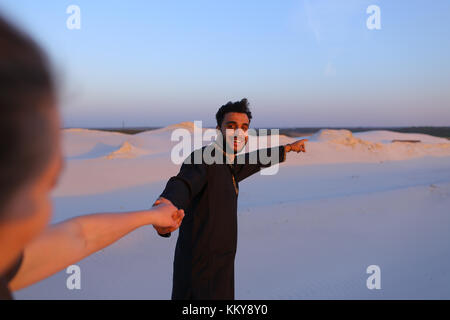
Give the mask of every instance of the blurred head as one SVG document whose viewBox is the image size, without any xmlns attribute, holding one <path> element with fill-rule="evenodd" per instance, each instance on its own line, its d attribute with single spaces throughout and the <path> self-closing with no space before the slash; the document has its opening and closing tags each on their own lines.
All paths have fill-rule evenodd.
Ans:
<svg viewBox="0 0 450 320">
<path fill-rule="evenodd" d="M 228 150 L 233 150 L 234 154 L 240 152 L 245 146 L 248 141 L 248 129 L 252 116 L 249 108 L 249 104 L 246 98 L 243 99 L 235 102 L 229 102 L 221 107 L 216 114 L 217 126 L 216 128 L 220 131 L 224 138 L 223 139 L 227 146 Z"/>
<path fill-rule="evenodd" d="M 49 221 L 51 206 L 49 194 L 59 174 L 62 160 L 60 151 L 59 130 L 60 125 L 52 79 L 45 56 L 33 41 L 13 27 L 0 17 L 0 141 L 0 273 L 14 259 L 31 239 L 41 232 Z"/>
</svg>

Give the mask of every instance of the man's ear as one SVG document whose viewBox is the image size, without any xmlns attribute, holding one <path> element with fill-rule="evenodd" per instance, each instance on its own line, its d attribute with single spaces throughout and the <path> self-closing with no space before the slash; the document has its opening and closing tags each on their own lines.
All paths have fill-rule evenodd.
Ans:
<svg viewBox="0 0 450 320">
<path fill-rule="evenodd" d="M 217 130 L 223 135 L 220 125 L 219 127 L 217 124 L 216 129 Z"/>
</svg>

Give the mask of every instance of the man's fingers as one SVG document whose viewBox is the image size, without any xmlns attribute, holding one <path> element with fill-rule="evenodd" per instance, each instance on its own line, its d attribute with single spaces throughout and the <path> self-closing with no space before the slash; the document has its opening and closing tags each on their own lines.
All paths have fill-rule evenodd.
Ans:
<svg viewBox="0 0 450 320">
<path fill-rule="evenodd" d="M 162 203 L 168 204 L 172 204 L 171 201 L 165 198 L 161 197 L 159 197 L 155 202 L 153 205 L 153 206 L 158 205 Z"/>
<path fill-rule="evenodd" d="M 305 139 L 301 140 L 302 144 L 301 142 L 301 147 L 302 151 L 305 151 L 305 142 L 310 141 L 308 139 Z"/>
<path fill-rule="evenodd" d="M 161 197 L 159 197 L 158 200 L 163 203 L 171 204 L 173 203 L 169 200 L 165 198 Z"/>
<path fill-rule="evenodd" d="M 178 210 L 177 215 L 176 221 L 178 225 L 181 224 L 182 221 L 185 215 L 184 212 L 184 210 L 180 209 L 182 210 Z"/>
<path fill-rule="evenodd" d="M 159 200 L 160 199 L 156 200 L 152 206 L 156 206 L 160 204 L 162 202 Z"/>
<path fill-rule="evenodd" d="M 182 209 L 178 209 L 180 210 L 175 211 L 172 216 L 175 219 L 180 219 L 181 217 L 181 220 L 184 216 L 184 210 Z"/>
<path fill-rule="evenodd" d="M 301 143 L 299 147 L 299 151 L 303 152 L 307 151 L 306 150 L 304 142 L 309 140 L 305 139 L 300 141 L 302 142 Z"/>
<path fill-rule="evenodd" d="M 171 231 L 173 231 L 177 229 L 181 224 L 185 214 L 183 209 L 181 209 L 174 212 L 173 216 L 172 214 L 173 223 L 171 229 Z"/>
<path fill-rule="evenodd" d="M 170 229 L 169 228 L 161 227 L 153 226 L 158 233 L 163 234 L 170 232 Z"/>
</svg>

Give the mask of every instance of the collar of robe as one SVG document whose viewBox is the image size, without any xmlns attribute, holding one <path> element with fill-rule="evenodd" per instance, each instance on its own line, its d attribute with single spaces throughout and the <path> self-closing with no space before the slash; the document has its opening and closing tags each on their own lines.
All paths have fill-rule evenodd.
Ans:
<svg viewBox="0 0 450 320">
<path fill-rule="evenodd" d="M 237 197 L 239 193 L 239 189 L 236 181 L 235 174 L 234 162 L 235 158 L 235 154 L 230 154 L 224 151 L 220 144 L 215 141 L 214 140 L 215 147 L 222 151 L 222 152 L 227 158 L 228 161 L 227 164 L 229 167 L 231 171 L 232 180 L 236 195 Z"/>
</svg>

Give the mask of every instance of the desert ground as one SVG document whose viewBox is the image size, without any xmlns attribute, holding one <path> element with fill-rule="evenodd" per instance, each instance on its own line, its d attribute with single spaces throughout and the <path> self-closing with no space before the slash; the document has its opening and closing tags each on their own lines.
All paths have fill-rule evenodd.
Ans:
<svg viewBox="0 0 450 320">
<path fill-rule="evenodd" d="M 236 299 L 450 299 L 450 140 L 429 135 L 377 130 L 353 134 L 349 131 L 323 129 L 309 137 L 305 154 L 289 153 L 286 162 L 280 165 L 277 174 L 257 174 L 240 183 L 238 248 L 235 266 Z M 84 213 L 115 212 L 148 208 L 159 195 L 169 177 L 177 174 L 179 166 L 171 161 L 171 149 L 178 142 L 170 140 L 172 131 L 180 127 L 192 131 L 195 124 L 187 122 L 133 135 L 84 129 L 65 129 L 62 133 L 66 165 L 60 183 L 53 193 L 54 205 L 52 224 Z M 81 290 L 68 290 L 66 284 L 67 274 L 64 270 L 37 284 L 15 293 L 16 299 L 170 299 L 173 257 L 177 231 L 169 238 L 159 237 L 151 226 L 145 226 L 129 234 L 114 244 L 78 262 L 81 269 Z M 366 268 L 375 264 L 381 269 L 381 289 L 368 290 Z M 295 138 L 280 135 L 279 144 L 291 143 Z M 421 142 L 392 142 L 395 140 L 417 140 Z"/>
</svg>

